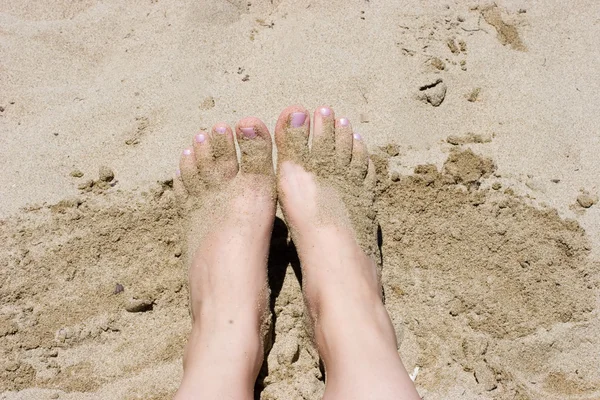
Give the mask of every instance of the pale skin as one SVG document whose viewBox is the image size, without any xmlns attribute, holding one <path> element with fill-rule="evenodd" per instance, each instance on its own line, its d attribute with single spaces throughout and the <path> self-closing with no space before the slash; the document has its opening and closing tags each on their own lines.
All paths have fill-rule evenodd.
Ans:
<svg viewBox="0 0 600 400">
<path fill-rule="evenodd" d="M 193 327 L 184 355 L 184 377 L 175 399 L 220 399 L 252 400 L 254 385 L 264 358 L 264 347 L 261 326 L 267 307 L 267 259 L 277 200 L 281 205 L 301 262 L 305 300 L 313 325 L 314 339 L 326 371 L 325 400 L 345 399 L 410 400 L 420 398 L 398 355 L 395 332 L 381 298 L 381 289 L 375 261 L 359 245 L 339 190 L 314 176 L 307 164 L 311 157 L 330 157 L 342 165 L 335 171 L 349 171 L 361 179 L 367 194 L 373 185 L 367 150 L 359 135 L 353 135 L 348 119 L 336 117 L 329 107 L 319 107 L 314 114 L 312 150 L 308 150 L 310 119 L 308 111 L 301 106 L 290 106 L 281 113 L 275 131 L 275 142 L 279 150 L 277 175 L 273 172 L 271 156 L 271 136 L 263 122 L 256 118 L 241 119 L 233 130 L 224 123 L 216 124 L 211 131 L 196 135 L 193 146 L 183 152 L 174 186 L 186 223 L 191 308 Z M 322 193 L 327 193 L 327 201 L 344 211 L 324 215 Z M 327 151 L 319 151 L 320 143 L 335 143 L 334 157 Z M 237 161 L 234 144 L 235 136 L 242 154 L 241 162 Z"/>
</svg>

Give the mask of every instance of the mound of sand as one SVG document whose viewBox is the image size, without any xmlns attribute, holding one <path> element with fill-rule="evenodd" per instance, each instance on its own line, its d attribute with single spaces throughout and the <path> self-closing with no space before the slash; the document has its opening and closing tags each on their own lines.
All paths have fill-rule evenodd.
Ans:
<svg viewBox="0 0 600 400">
<path fill-rule="evenodd" d="M 406 176 L 396 182 L 382 180 L 377 204 L 382 228 L 386 302 L 396 326 L 402 328 L 402 348 L 414 356 L 413 363 L 420 367 L 417 385 L 433 392 L 425 398 L 447 398 L 446 388 L 459 387 L 472 395 L 467 397 L 503 399 L 527 398 L 562 399 L 574 395 L 597 399 L 600 375 L 595 367 L 597 355 L 586 353 L 600 344 L 599 340 L 588 335 L 599 329 L 594 295 L 598 286 L 598 267 L 588 260 L 589 244 L 584 232 L 575 221 L 561 220 L 555 210 L 534 208 L 507 190 L 480 189 L 480 180 L 493 172 L 493 162 L 466 151 L 451 153 L 441 172 L 431 165 L 417 166 L 414 176 Z M 576 354 L 575 366 L 564 358 Z"/>
<path fill-rule="evenodd" d="M 484 189 L 481 183 L 493 181 L 494 163 L 469 151 L 452 152 L 440 172 L 434 165 L 420 165 L 411 176 L 389 176 L 387 154 L 376 156 L 379 178 L 376 206 L 380 217 L 385 299 L 401 343 L 400 350 L 410 373 L 419 367 L 415 383 L 427 400 L 461 395 L 465 398 L 526 399 L 599 398 L 600 380 L 596 350 L 600 347 L 600 325 L 593 298 L 598 288 L 598 267 L 588 259 L 589 245 L 584 231 L 576 222 L 561 219 L 553 209 L 537 209 L 507 190 Z M 159 183 L 146 192 L 92 191 L 50 206 L 33 206 L 0 222 L 0 238 L 8 252 L 0 252 L 0 386 L 5 398 L 81 398 L 168 399 L 176 390 L 181 374 L 181 359 L 189 324 L 185 267 L 180 259 L 179 223 L 170 182 Z M 256 388 L 262 399 L 319 399 L 325 386 L 322 368 L 305 328 L 298 261 L 282 220 L 278 220 L 274 229 L 269 269 L 274 319 L 274 340 Z"/>
</svg>

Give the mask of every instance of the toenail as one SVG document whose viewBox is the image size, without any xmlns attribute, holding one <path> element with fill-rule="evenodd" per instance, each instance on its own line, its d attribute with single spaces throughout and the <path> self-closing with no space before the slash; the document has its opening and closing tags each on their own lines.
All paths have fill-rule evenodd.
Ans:
<svg viewBox="0 0 600 400">
<path fill-rule="evenodd" d="M 255 131 L 254 127 L 242 127 L 244 128 L 240 128 L 241 132 L 243 133 L 245 137 L 250 138 L 254 138 L 257 136 Z"/>
<path fill-rule="evenodd" d="M 183 155 L 188 156 L 192 154 L 192 150 L 190 149 L 186 149 L 183 151 Z"/>
<path fill-rule="evenodd" d="M 362 138 L 360 134 L 358 133 L 353 133 L 353 138 L 356 140 L 361 140 Z"/>
<path fill-rule="evenodd" d="M 206 139 L 206 136 L 202 133 L 195 135 L 195 141 L 199 143 L 203 143 Z"/>
<path fill-rule="evenodd" d="M 306 118 L 306 114 L 302 112 L 295 112 L 291 114 L 291 118 L 290 122 L 291 126 L 295 128 L 303 126 L 305 122 Z"/>
<path fill-rule="evenodd" d="M 339 122 L 340 126 L 345 127 L 349 125 L 349 120 L 346 118 L 340 118 Z"/>
<path fill-rule="evenodd" d="M 220 134 L 222 134 L 226 133 L 227 128 L 223 126 L 219 126 L 215 128 L 215 131 Z"/>
<path fill-rule="evenodd" d="M 181 172 L 178 168 L 176 171 L 176 176 L 179 177 L 181 176 Z"/>
<path fill-rule="evenodd" d="M 331 111 L 330 109 L 326 107 L 323 107 L 319 110 L 322 116 L 327 117 L 331 115 Z"/>
</svg>

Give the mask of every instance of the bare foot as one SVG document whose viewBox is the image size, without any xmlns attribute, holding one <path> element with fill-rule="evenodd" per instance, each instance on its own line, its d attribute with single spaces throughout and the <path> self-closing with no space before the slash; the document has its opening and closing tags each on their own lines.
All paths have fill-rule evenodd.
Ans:
<svg viewBox="0 0 600 400">
<path fill-rule="evenodd" d="M 278 152 L 278 172 L 277 183 L 279 200 L 301 261 L 305 298 L 312 321 L 315 341 L 325 365 L 327 376 L 325 398 L 362 399 L 419 399 L 418 395 L 403 366 L 397 351 L 395 332 L 382 302 L 378 266 L 377 226 L 373 204 L 374 199 L 375 171 L 362 138 L 353 132 L 347 118 L 335 119 L 333 111 L 326 106 L 315 110 L 311 151 L 308 146 L 310 119 L 306 110 L 298 105 L 283 110 L 277 123 L 275 136 Z"/>
<path fill-rule="evenodd" d="M 184 233 L 186 241 L 186 261 L 189 266 L 190 302 L 193 325 L 191 335 L 184 356 L 184 377 L 176 399 L 198 398 L 252 399 L 255 380 L 263 360 L 263 329 L 268 309 L 267 266 L 268 250 L 275 214 L 276 196 L 271 154 L 272 148 L 270 135 L 265 125 L 257 118 L 245 118 L 236 125 L 236 136 L 241 152 L 241 163 L 238 167 L 232 129 L 225 124 L 216 124 L 209 133 L 203 132 L 194 137 L 193 147 L 184 150 L 180 162 L 180 171 L 173 183 L 184 222 Z"/>
</svg>

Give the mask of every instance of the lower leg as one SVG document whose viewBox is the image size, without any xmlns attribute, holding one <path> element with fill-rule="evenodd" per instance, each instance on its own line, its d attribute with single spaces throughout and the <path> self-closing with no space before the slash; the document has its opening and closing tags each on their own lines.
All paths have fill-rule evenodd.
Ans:
<svg viewBox="0 0 600 400">
<path fill-rule="evenodd" d="M 204 332 L 195 326 L 186 347 L 184 359 L 184 378 L 175 398 L 177 400 L 205 398 L 206 399 L 222 399 L 249 400 L 254 398 L 254 384 L 262 363 L 263 353 L 262 344 L 259 336 L 250 339 L 246 333 L 256 331 L 251 329 L 241 329 L 237 325 L 230 326 L 225 325 L 218 327 L 212 332 Z"/>
<path fill-rule="evenodd" d="M 325 399 L 338 399 L 412 399 L 420 398 L 398 355 L 395 332 L 381 299 L 381 287 L 375 262 L 370 257 L 377 254 L 377 229 L 373 204 L 376 179 L 374 163 L 369 160 L 367 148 L 360 135 L 353 132 L 349 121 L 345 118 L 336 119 L 332 109 L 324 106 L 315 111 L 312 138 L 312 148 L 307 147 L 311 121 L 307 111 L 300 106 L 292 106 L 283 111 L 277 123 L 275 138 L 278 149 L 278 189 L 280 203 L 299 255 L 302 269 L 305 298 L 313 324 L 315 341 L 325 365 L 326 375 Z"/>
<path fill-rule="evenodd" d="M 310 253 L 305 253 L 305 263 L 313 276 L 307 283 L 307 299 L 314 322 L 315 339 L 326 370 L 327 385 L 324 398 L 328 400 L 343 399 L 420 399 L 397 351 L 397 343 L 394 329 L 380 296 L 381 290 L 375 273 L 376 269 L 374 262 L 354 243 L 341 237 L 333 238 L 331 234 L 327 234 L 327 239 L 315 235 L 315 239 L 336 249 L 338 256 L 311 260 Z M 324 275 L 344 276 L 334 283 Z M 318 261 L 320 268 L 309 268 Z M 348 274 L 348 271 L 362 271 L 357 274 Z M 327 282 L 326 286 L 318 283 Z"/>
<path fill-rule="evenodd" d="M 202 132 L 194 137 L 193 146 L 183 151 L 180 162 L 180 172 L 173 181 L 183 224 L 183 234 L 186 239 L 185 258 L 189 264 L 190 307 L 193 321 L 191 334 L 185 351 L 183 381 L 174 399 L 178 400 L 191 399 L 253 400 L 255 381 L 263 361 L 263 330 L 268 306 L 267 273 L 266 269 L 269 246 L 275 213 L 274 183 L 271 156 L 271 136 L 262 122 L 254 118 L 245 118 L 235 128 L 235 137 L 242 152 L 241 165 L 237 160 L 233 130 L 224 124 L 216 124 L 210 132 Z"/>
</svg>

